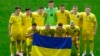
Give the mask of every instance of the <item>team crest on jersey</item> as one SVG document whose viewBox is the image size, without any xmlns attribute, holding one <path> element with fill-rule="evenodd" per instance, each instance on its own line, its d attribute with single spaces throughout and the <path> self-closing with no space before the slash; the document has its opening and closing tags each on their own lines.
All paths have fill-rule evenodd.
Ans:
<svg viewBox="0 0 100 56">
<path fill-rule="evenodd" d="M 79 15 L 75 16 L 78 18 L 79 18 Z"/>
<path fill-rule="evenodd" d="M 90 18 L 89 16 L 89 20 L 92 20 L 91 16 Z"/>
</svg>

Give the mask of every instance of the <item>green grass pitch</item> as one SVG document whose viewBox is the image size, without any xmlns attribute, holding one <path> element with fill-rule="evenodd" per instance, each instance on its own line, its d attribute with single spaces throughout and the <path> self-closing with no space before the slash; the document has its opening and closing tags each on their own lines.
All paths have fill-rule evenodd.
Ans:
<svg viewBox="0 0 100 56">
<path fill-rule="evenodd" d="M 14 10 L 15 6 L 21 6 L 23 12 L 26 7 L 29 7 L 33 10 L 31 11 L 35 11 L 39 6 L 43 6 L 47 7 L 47 4 L 48 0 L 0 0 L 0 56 L 10 56 L 10 54 L 9 50 L 10 52 L 9 48 L 10 38 L 8 34 L 8 21 L 11 14 Z M 66 5 L 66 9 L 71 10 L 71 7 L 74 5 L 78 5 L 79 7 L 79 11 L 81 11 L 79 12 L 84 11 L 84 7 L 87 5 L 90 5 L 91 7 L 91 11 L 96 15 L 98 23 L 98 27 L 96 37 L 95 35 L 94 44 L 95 42 L 94 47 L 94 52 L 95 56 L 100 56 L 100 28 L 99 30 L 100 26 L 99 23 L 100 25 L 100 5 L 99 7 L 100 0 L 54 0 L 55 6 L 59 7 L 61 3 L 62 4 L 65 4 Z M 74 54 L 75 51 L 74 49 L 75 49 L 74 47 L 72 51 L 72 56 L 74 56 L 75 52 Z M 81 54 L 83 49 L 82 48 L 82 41 L 81 44 Z M 89 54 L 89 49 L 87 46 L 88 49 L 87 50 Z"/>
</svg>

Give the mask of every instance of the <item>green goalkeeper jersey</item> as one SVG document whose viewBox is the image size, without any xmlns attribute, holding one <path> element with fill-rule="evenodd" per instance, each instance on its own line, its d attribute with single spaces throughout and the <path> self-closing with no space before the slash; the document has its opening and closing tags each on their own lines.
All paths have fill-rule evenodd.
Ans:
<svg viewBox="0 0 100 56">
<path fill-rule="evenodd" d="M 50 24 L 51 26 L 55 26 L 56 25 L 56 21 L 55 12 L 57 11 L 57 7 L 53 7 L 55 8 L 46 8 L 44 9 L 46 13 L 45 25 L 46 24 Z"/>
</svg>

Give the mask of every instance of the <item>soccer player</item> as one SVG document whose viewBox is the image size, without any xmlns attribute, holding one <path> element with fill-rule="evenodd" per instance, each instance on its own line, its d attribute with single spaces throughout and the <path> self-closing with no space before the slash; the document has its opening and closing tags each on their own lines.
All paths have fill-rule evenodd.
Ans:
<svg viewBox="0 0 100 56">
<path fill-rule="evenodd" d="M 69 15 L 69 11 L 67 10 L 65 10 L 65 5 L 62 4 L 60 7 L 60 10 L 57 10 L 56 12 L 57 24 L 60 23 L 62 23 L 64 25 L 68 24 Z"/>
<path fill-rule="evenodd" d="M 13 15 L 11 15 L 9 22 L 9 27 L 7 28 L 9 28 L 10 42 L 10 48 L 11 56 L 14 56 L 14 45 L 17 44 L 16 49 L 17 47 L 17 51 L 16 54 L 22 56 L 21 52 L 20 54 L 21 49 L 20 51 L 21 47 L 21 44 L 20 46 L 22 35 L 22 19 L 20 14 L 21 8 L 19 7 L 15 7 L 15 13 L 14 11 Z"/>
<path fill-rule="evenodd" d="M 58 23 L 58 26 L 56 27 L 54 36 L 57 37 L 64 37 L 65 35 L 65 29 L 63 28 L 63 24 L 62 23 Z"/>
<path fill-rule="evenodd" d="M 54 4 L 52 0 L 50 0 L 48 4 L 48 6 L 49 7 L 45 8 L 44 9 L 46 13 L 45 25 L 46 24 L 50 24 L 50 26 L 55 26 L 56 24 L 55 12 L 57 11 L 57 7 L 54 7 Z"/>
<path fill-rule="evenodd" d="M 94 56 L 93 52 L 94 46 L 94 41 L 93 43 L 94 37 L 94 36 L 96 33 L 97 24 L 96 17 L 92 12 L 91 14 L 91 10 L 89 6 L 86 6 L 85 8 L 85 12 L 82 12 L 81 14 L 81 18 L 83 22 L 82 24 L 83 24 L 82 28 L 82 32 L 83 42 L 83 46 L 84 50 L 82 56 L 85 56 L 86 54 L 86 50 L 87 44 L 86 46 L 86 41 L 89 40 L 90 50 L 90 55 L 93 56 Z"/>
<path fill-rule="evenodd" d="M 80 52 L 79 47 L 80 43 L 79 38 L 80 33 L 80 29 L 77 25 L 76 27 L 74 21 L 72 21 L 71 20 L 70 25 L 68 25 L 65 27 L 66 31 L 66 37 L 67 37 L 71 36 L 72 37 L 72 41 L 75 46 L 76 50 L 76 56 L 80 56 Z"/>
<path fill-rule="evenodd" d="M 23 29 L 23 33 L 22 42 L 22 51 L 21 49 L 22 53 L 24 49 L 24 45 L 26 38 L 26 30 L 30 27 L 32 26 L 32 20 L 31 9 L 30 8 L 26 8 L 25 11 L 25 12 L 22 16 Z"/>
<path fill-rule="evenodd" d="M 45 28 L 44 28 L 40 30 L 40 34 L 46 36 L 53 36 L 54 34 L 54 29 L 50 28 L 50 25 L 48 24 L 46 24 Z"/>
<path fill-rule="evenodd" d="M 39 7 L 38 10 L 38 11 L 32 13 L 33 21 L 33 22 L 37 24 L 37 26 L 44 26 L 45 14 L 43 7 Z"/>
<path fill-rule="evenodd" d="M 81 27 L 81 24 L 80 15 L 78 11 L 78 7 L 77 6 L 73 6 L 73 7 L 70 13 L 69 12 L 70 22 L 73 21 L 74 21 L 75 25 Z"/>
<path fill-rule="evenodd" d="M 22 17 L 23 12 L 21 11 L 19 13 Z M 11 16 L 15 15 L 15 13 L 12 13 Z M 17 7 L 19 7 L 18 5 Z"/>
<path fill-rule="evenodd" d="M 31 55 L 31 51 L 32 41 L 32 35 L 35 33 L 39 33 L 39 30 L 37 29 L 37 25 L 38 24 L 34 23 L 33 22 L 32 27 L 28 28 L 26 32 L 26 44 L 27 56 L 30 56 Z"/>
</svg>

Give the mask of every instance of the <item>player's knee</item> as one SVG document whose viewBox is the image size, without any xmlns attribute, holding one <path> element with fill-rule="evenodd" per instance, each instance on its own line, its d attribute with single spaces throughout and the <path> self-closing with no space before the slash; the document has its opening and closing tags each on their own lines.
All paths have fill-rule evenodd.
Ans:
<svg viewBox="0 0 100 56">
<path fill-rule="evenodd" d="M 30 48 L 30 45 L 27 45 L 27 48 Z"/>
<path fill-rule="evenodd" d="M 73 41 L 73 42 L 75 45 L 79 45 L 79 41 Z"/>
<path fill-rule="evenodd" d="M 79 43 L 77 41 L 73 41 L 73 45 L 74 44 L 76 49 L 79 49 Z"/>
<path fill-rule="evenodd" d="M 77 43 L 75 46 L 77 50 L 79 49 L 79 45 Z"/>
</svg>

